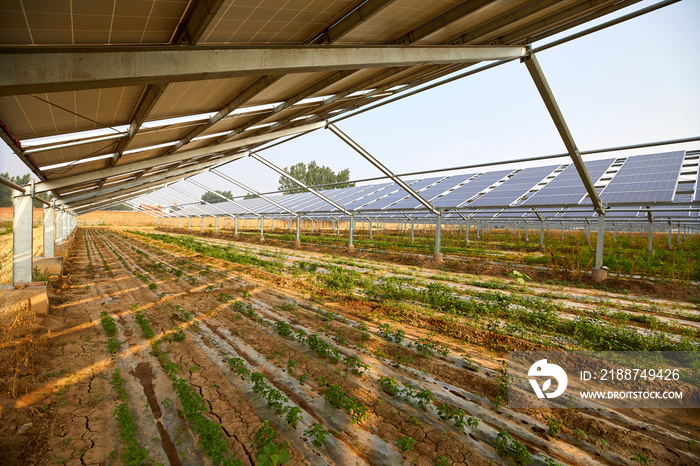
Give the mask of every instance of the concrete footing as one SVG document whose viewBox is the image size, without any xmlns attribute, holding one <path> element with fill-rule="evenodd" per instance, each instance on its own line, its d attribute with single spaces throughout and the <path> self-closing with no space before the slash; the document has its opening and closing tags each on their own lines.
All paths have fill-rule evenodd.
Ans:
<svg viewBox="0 0 700 466">
<path fill-rule="evenodd" d="M 33 260 L 33 265 L 38 271 L 42 272 L 46 271 L 49 275 L 61 275 L 63 271 L 63 257 L 57 256 L 59 257 L 35 257 Z"/>
<path fill-rule="evenodd" d="M 295 239 L 294 247 L 296 248 L 300 248 L 301 246 L 301 241 L 299 239 Z"/>
<path fill-rule="evenodd" d="M 355 249 L 355 246 L 353 245 L 348 245 L 348 249 L 347 249 L 349 253 L 353 253 Z"/>
<path fill-rule="evenodd" d="M 30 310 L 35 315 L 47 315 L 49 311 L 49 303 L 46 282 L 31 282 L 13 286 L 8 286 L 0 290 L 0 315 L 10 312 L 24 301 L 28 301 Z"/>
<path fill-rule="evenodd" d="M 599 283 L 603 281 L 607 278 L 608 273 L 608 269 L 606 268 L 596 268 L 592 269 L 591 274 L 592 278 L 595 283 Z"/>
<path fill-rule="evenodd" d="M 434 262 L 439 263 L 443 262 L 443 254 L 438 252 L 436 252 L 433 254 L 433 258 Z"/>
</svg>

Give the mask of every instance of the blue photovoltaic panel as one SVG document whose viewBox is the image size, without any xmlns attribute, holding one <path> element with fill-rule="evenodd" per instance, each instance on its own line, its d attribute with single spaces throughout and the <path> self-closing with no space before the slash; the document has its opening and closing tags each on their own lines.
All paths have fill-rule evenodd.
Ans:
<svg viewBox="0 0 700 466">
<path fill-rule="evenodd" d="M 423 191 L 416 190 L 424 199 L 428 199 L 425 194 L 426 193 L 430 194 L 431 190 L 437 189 L 443 191 L 449 188 L 442 189 L 438 187 L 446 177 L 442 176 L 440 177 L 432 177 L 423 180 L 424 188 L 419 188 Z M 395 209 L 413 209 L 419 205 L 422 206 L 414 197 L 410 196 L 400 200 L 395 204 L 386 208 Z M 435 183 L 435 186 L 425 188 L 425 186 L 429 186 Z M 432 194 L 433 198 L 436 194 Z"/>
<path fill-rule="evenodd" d="M 700 201 L 700 167 L 698 167 L 698 177 L 696 181 L 696 184 L 694 198 L 695 201 Z"/>
<path fill-rule="evenodd" d="M 374 189 L 370 191 L 364 192 L 360 196 L 356 196 L 351 200 L 348 203 L 344 204 L 345 208 L 349 210 L 354 210 L 371 201 L 382 195 L 389 193 L 396 185 L 392 182 L 388 183 L 385 183 L 374 185 Z"/>
<path fill-rule="evenodd" d="M 367 192 L 370 192 L 375 189 L 373 184 L 363 186 L 324 191 L 322 194 L 338 204 L 342 206 Z M 319 203 L 314 204 L 306 208 L 306 212 L 325 211 L 334 209 L 329 206 L 324 200 Z"/>
<path fill-rule="evenodd" d="M 620 169 L 600 195 L 603 202 L 610 203 L 651 202 L 668 201 L 673 200 L 682 163 L 685 155 L 685 150 L 665 153 L 634 156 L 627 159 Z"/>
<path fill-rule="evenodd" d="M 535 186 L 558 167 L 558 165 L 552 166 L 526 168 L 494 189 L 469 204 L 469 207 L 484 206 L 506 206 L 510 205 Z"/>
<path fill-rule="evenodd" d="M 542 205 L 565 204 L 576 204 L 580 202 L 587 193 L 579 174 L 574 164 L 571 164 L 562 172 L 528 199 L 524 201 L 521 205 Z M 607 170 L 611 166 L 615 159 L 608 159 L 604 160 L 584 162 L 591 179 L 595 183 Z"/>
<path fill-rule="evenodd" d="M 392 204 L 397 203 L 409 196 L 409 193 L 397 185 L 398 190 L 381 199 L 378 199 L 376 203 L 373 203 L 365 207 L 374 210 L 379 210 L 387 208 L 393 208 Z M 429 179 L 413 180 L 405 181 L 414 191 L 418 191 L 424 188 L 434 181 L 434 177 Z"/>
<path fill-rule="evenodd" d="M 484 173 L 451 192 L 443 196 L 432 201 L 433 205 L 438 208 L 453 207 L 459 207 L 468 200 L 506 176 L 514 170 L 501 170 L 496 172 Z"/>
<path fill-rule="evenodd" d="M 672 218 L 686 218 L 690 217 L 690 211 L 686 209 L 680 210 L 673 210 L 673 207 L 663 206 L 665 207 L 651 207 L 652 214 L 655 219 Z M 675 195 L 674 202 L 684 203 L 689 204 L 692 200 L 693 193 L 683 193 Z"/>
</svg>

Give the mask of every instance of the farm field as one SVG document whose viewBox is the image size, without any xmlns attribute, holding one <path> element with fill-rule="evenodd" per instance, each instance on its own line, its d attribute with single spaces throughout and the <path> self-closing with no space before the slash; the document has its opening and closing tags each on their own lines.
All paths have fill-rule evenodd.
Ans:
<svg viewBox="0 0 700 466">
<path fill-rule="evenodd" d="M 24 334 L 5 334 L 1 354 L 0 454 L 12 464 L 274 464 L 275 459 L 289 460 L 287 464 L 485 464 L 625 464 L 690 465 L 700 463 L 700 421 L 692 410 L 666 409 L 594 410 L 571 406 L 566 409 L 515 410 L 507 407 L 509 377 L 504 361 L 509 350 L 697 350 L 700 325 L 699 290 L 689 281 L 695 262 L 689 262 L 688 277 L 660 277 L 665 283 L 645 286 L 619 280 L 620 292 L 569 286 L 552 279 L 537 281 L 502 264 L 495 275 L 468 273 L 468 267 L 448 263 L 440 269 L 400 255 L 416 253 L 407 246 L 397 247 L 397 261 L 379 260 L 371 253 L 348 256 L 325 246 L 291 250 L 272 245 L 146 229 L 79 228 L 64 277 L 51 280 L 52 312 Z M 511 260 L 519 254 L 506 251 L 500 259 Z M 281 234 L 273 242 L 284 243 L 288 239 Z"/>
</svg>

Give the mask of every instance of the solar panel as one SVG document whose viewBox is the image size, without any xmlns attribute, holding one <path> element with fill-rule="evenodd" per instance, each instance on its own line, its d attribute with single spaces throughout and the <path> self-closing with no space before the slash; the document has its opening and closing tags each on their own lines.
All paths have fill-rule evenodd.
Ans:
<svg viewBox="0 0 700 466">
<path fill-rule="evenodd" d="M 355 197 L 343 206 L 349 210 L 355 210 L 382 195 L 390 192 L 397 187 L 393 182 L 385 183 L 375 185 L 373 190 L 366 191 Z"/>
<path fill-rule="evenodd" d="M 508 206 L 517 200 L 541 181 L 558 167 L 558 165 L 552 166 L 526 168 L 492 190 L 470 203 L 469 207 L 482 206 Z"/>
<path fill-rule="evenodd" d="M 541 205 L 564 204 L 578 204 L 587 193 L 575 165 L 571 164 L 552 180 L 539 190 L 530 196 L 520 205 Z M 595 182 L 600 179 L 614 161 L 616 159 L 605 159 L 607 160 L 590 161 L 584 163 L 591 179 Z"/>
<path fill-rule="evenodd" d="M 396 204 L 400 201 L 405 199 L 410 196 L 408 192 L 401 188 L 397 185 L 398 190 L 382 198 L 371 204 L 366 207 L 375 210 L 379 210 L 387 208 L 393 208 L 392 204 Z M 406 181 L 407 184 L 415 191 L 419 191 L 435 181 L 435 178 L 430 178 L 426 179 L 422 179 Z"/>
<path fill-rule="evenodd" d="M 650 202 L 671 201 L 674 196 L 682 163 L 685 156 L 685 151 L 675 151 L 666 153 L 635 156 L 627 159 L 620 169 L 600 195 L 603 202 L 610 203 Z"/>
<path fill-rule="evenodd" d="M 468 200 L 506 176 L 514 170 L 501 170 L 496 172 L 484 173 L 451 192 L 443 196 L 433 200 L 432 203 L 435 207 L 441 208 L 452 207 L 458 207 L 464 204 Z"/>
</svg>

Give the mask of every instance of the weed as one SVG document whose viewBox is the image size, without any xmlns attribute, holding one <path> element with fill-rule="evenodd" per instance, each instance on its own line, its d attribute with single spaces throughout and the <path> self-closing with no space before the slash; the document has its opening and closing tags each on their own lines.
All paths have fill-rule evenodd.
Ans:
<svg viewBox="0 0 700 466">
<path fill-rule="evenodd" d="M 301 384 L 303 385 L 308 377 L 308 375 L 306 374 L 301 374 L 298 379 Z"/>
<path fill-rule="evenodd" d="M 397 444 L 399 448 L 402 453 L 403 454 L 413 449 L 414 444 L 416 439 L 406 436 L 397 439 Z"/>
</svg>

